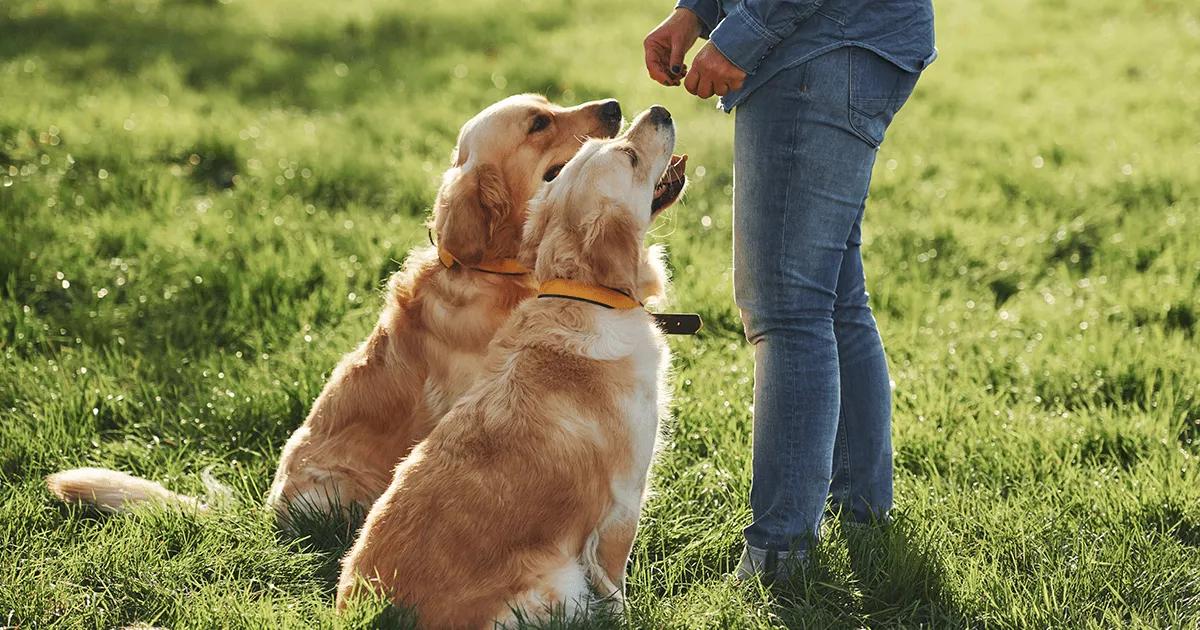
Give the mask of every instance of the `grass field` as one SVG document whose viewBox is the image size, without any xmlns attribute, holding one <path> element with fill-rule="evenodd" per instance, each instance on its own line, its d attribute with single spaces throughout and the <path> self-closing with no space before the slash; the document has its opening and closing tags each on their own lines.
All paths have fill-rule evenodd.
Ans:
<svg viewBox="0 0 1200 630">
<path fill-rule="evenodd" d="M 751 357 L 731 300 L 730 255 L 731 116 L 644 78 L 639 41 L 671 4 L 632 0 L 393 2 L 378 0 L 5 0 L 0 12 L 0 626 L 108 628 L 141 621 L 176 628 L 371 625 L 369 610 L 339 621 L 331 609 L 334 564 L 347 536 L 333 524 L 298 542 L 279 538 L 260 506 L 282 442 L 301 420 L 338 358 L 366 335 L 379 311 L 381 283 L 426 235 L 421 225 L 460 123 L 483 106 L 509 93 L 538 90 L 564 103 L 616 95 L 629 113 L 659 101 L 674 110 L 693 171 L 690 194 L 652 238 L 669 246 L 678 307 L 699 310 L 709 324 L 702 337 L 672 341 L 677 369 L 672 444 L 662 455 L 630 569 L 630 627 L 719 628 L 907 626 L 1200 628 L 1200 303 L 1200 7 L 1187 0 L 940 1 L 937 5 L 940 55 L 895 123 L 879 157 L 866 228 L 868 274 L 895 381 L 898 521 L 884 533 L 847 535 L 831 525 L 810 576 L 780 595 L 728 579 L 748 515 Z M 44 474 L 81 464 L 115 467 L 198 494 L 204 467 L 236 489 L 237 504 L 207 517 L 154 510 L 114 519 L 55 505 L 40 483 Z"/>
</svg>

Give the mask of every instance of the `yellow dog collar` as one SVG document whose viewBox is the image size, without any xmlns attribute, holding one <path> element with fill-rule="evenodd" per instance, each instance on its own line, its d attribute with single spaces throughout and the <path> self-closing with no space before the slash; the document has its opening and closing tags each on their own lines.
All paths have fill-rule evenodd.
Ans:
<svg viewBox="0 0 1200 630">
<path fill-rule="evenodd" d="M 457 265 L 472 270 L 502 275 L 524 275 L 531 271 L 514 258 L 505 258 L 494 261 L 485 261 L 473 266 L 464 264 L 448 250 L 438 242 L 436 242 L 430 229 L 428 233 L 430 242 L 437 247 L 439 260 L 445 268 L 450 269 Z"/>
<path fill-rule="evenodd" d="M 585 302 L 612 309 L 627 310 L 642 307 L 641 303 L 629 295 L 620 291 L 606 287 L 565 279 L 551 279 L 540 284 L 538 298 L 562 298 Z"/>
<path fill-rule="evenodd" d="M 473 265 L 465 265 L 446 249 L 439 245 L 438 250 L 439 261 L 448 269 L 457 265 L 477 271 L 505 275 L 523 275 L 528 274 L 530 270 L 514 258 L 506 258 L 493 261 L 488 261 Z"/>
<path fill-rule="evenodd" d="M 629 295 L 617 290 L 602 286 L 564 279 L 553 279 L 542 283 L 539 287 L 538 298 L 561 298 L 584 302 L 612 309 L 629 310 L 644 306 L 638 301 Z M 697 313 L 649 313 L 663 333 L 674 335 L 694 335 L 703 327 L 703 321 Z"/>
</svg>

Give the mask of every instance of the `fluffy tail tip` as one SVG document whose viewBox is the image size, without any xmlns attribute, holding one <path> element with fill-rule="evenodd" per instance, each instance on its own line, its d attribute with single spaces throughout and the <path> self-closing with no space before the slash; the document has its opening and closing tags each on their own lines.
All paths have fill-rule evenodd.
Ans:
<svg viewBox="0 0 1200 630">
<path fill-rule="evenodd" d="M 90 505 L 103 512 L 114 513 L 125 511 L 138 504 L 154 502 L 184 506 L 202 510 L 206 507 L 195 498 L 173 493 L 158 483 L 116 471 L 97 468 L 77 468 L 56 473 L 45 478 L 48 490 L 64 502 Z"/>
</svg>

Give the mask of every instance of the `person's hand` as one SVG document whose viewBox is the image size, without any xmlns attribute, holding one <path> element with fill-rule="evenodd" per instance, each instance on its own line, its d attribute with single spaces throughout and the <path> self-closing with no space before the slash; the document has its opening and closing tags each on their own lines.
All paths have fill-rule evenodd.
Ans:
<svg viewBox="0 0 1200 630">
<path fill-rule="evenodd" d="M 677 87 L 687 71 L 687 67 L 683 62 L 684 56 L 699 37 L 701 30 L 701 24 L 697 15 L 686 9 L 678 8 L 645 37 L 644 46 L 646 67 L 652 79 L 664 85 Z"/>
<path fill-rule="evenodd" d="M 724 96 L 730 91 L 740 89 L 746 77 L 746 73 L 729 61 L 710 41 L 694 57 L 691 69 L 687 72 L 685 83 L 686 90 L 702 99 L 707 99 L 713 95 Z"/>
</svg>

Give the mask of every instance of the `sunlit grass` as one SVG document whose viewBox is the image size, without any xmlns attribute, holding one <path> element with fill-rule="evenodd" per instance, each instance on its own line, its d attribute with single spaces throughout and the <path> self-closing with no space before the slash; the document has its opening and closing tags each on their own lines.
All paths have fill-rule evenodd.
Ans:
<svg viewBox="0 0 1200 630">
<path fill-rule="evenodd" d="M 312 523 L 300 540 L 278 535 L 260 506 L 283 441 L 303 416 L 333 366 L 375 323 L 382 282 L 425 237 L 421 224 L 460 123 L 487 103 L 517 91 L 540 91 L 565 102 L 615 95 L 630 113 L 659 101 L 673 110 L 693 169 L 691 190 L 653 237 L 669 246 L 677 306 L 702 313 L 708 326 L 699 338 L 675 340 L 674 419 L 630 567 L 630 626 L 690 628 L 810 626 L 1194 627 L 1200 620 L 1200 362 L 1197 358 L 1200 270 L 1200 11 L 1188 1 L 940 2 L 937 7 L 940 56 L 892 127 L 879 158 L 866 226 L 867 273 L 895 379 L 898 522 L 885 532 L 827 531 L 812 573 L 781 593 L 736 584 L 729 578 L 748 517 L 751 360 L 732 301 L 729 251 L 732 117 L 645 78 L 639 41 L 670 3 L 528 0 L 520 3 L 236 0 L 14 0 L 0 9 L 0 626 L 112 627 L 141 622 L 176 628 L 362 626 L 380 623 L 370 605 L 339 621 L 332 611 L 332 578 L 347 538 L 336 523 Z M 44 474 L 80 464 L 112 466 L 199 494 L 205 466 L 235 489 L 236 504 L 209 516 L 159 510 L 114 519 L 56 505 L 40 486 Z"/>
</svg>

